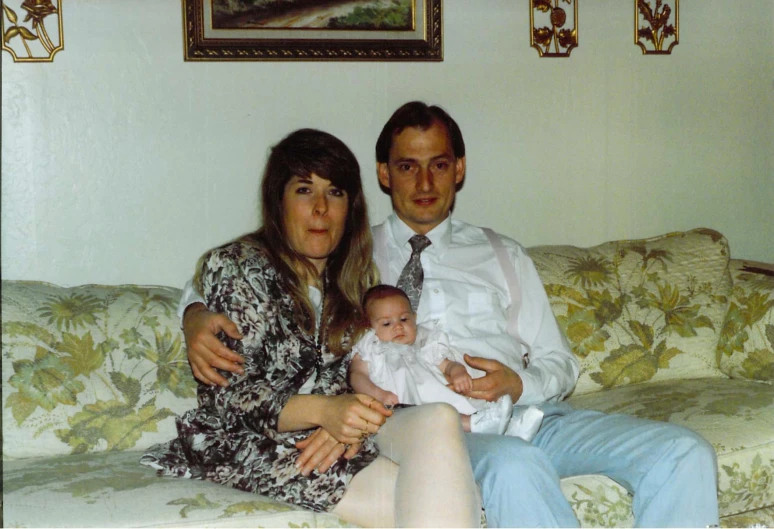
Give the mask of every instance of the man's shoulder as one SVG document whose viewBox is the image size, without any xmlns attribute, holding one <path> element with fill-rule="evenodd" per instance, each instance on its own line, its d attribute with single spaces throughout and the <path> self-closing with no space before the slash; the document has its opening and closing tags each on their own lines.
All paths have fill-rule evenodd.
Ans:
<svg viewBox="0 0 774 529">
<path fill-rule="evenodd" d="M 516 240 L 508 236 L 485 227 L 475 225 L 454 219 L 452 221 L 452 235 L 455 241 L 460 244 L 491 244 L 491 240 L 487 231 L 492 234 L 510 251 L 518 253 L 524 253 L 524 247 Z"/>
</svg>

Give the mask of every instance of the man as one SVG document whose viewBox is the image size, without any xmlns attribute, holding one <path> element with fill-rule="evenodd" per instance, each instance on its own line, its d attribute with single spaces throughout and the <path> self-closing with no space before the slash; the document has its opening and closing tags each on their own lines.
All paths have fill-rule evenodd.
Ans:
<svg viewBox="0 0 774 529">
<path fill-rule="evenodd" d="M 574 409 L 560 401 L 572 391 L 578 376 L 578 364 L 557 325 L 533 262 L 517 242 L 450 218 L 457 190 L 464 181 L 466 165 L 464 139 L 455 121 L 441 108 L 413 101 L 398 109 L 384 127 L 376 145 L 377 173 L 381 186 L 390 192 L 394 213 L 373 230 L 376 261 L 386 284 L 403 281 L 404 267 L 417 257 L 424 277 L 417 286 L 419 322 L 440 326 L 458 349 L 469 352 L 465 362 L 481 372 L 468 396 L 492 401 L 507 393 L 519 405 L 537 404 L 545 414 L 543 424 L 531 443 L 509 436 L 468 434 L 467 441 L 475 476 L 481 488 L 489 526 L 567 527 L 579 524 L 558 485 L 561 477 L 585 474 L 605 474 L 633 492 L 633 509 L 637 525 L 654 527 L 714 525 L 718 523 L 715 452 L 699 435 L 677 426 L 629 417 Z M 239 334 L 231 322 L 198 306 L 187 311 L 185 325 L 194 375 L 209 383 L 226 383 L 209 365 L 234 372 L 238 357 L 223 347 L 214 336 L 215 331 Z M 425 235 L 428 240 L 412 251 L 414 235 Z"/>
</svg>

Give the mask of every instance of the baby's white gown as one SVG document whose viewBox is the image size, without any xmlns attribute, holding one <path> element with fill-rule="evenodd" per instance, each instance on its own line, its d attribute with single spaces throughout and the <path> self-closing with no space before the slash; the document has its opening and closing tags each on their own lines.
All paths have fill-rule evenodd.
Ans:
<svg viewBox="0 0 774 529">
<path fill-rule="evenodd" d="M 418 404 L 438 402 L 446 402 L 455 407 L 460 413 L 469 415 L 476 412 L 486 404 L 484 400 L 468 398 L 459 394 L 448 388 L 446 379 L 438 366 L 444 359 L 456 361 L 467 367 L 462 354 L 450 346 L 448 336 L 442 331 L 418 326 L 416 339 L 414 345 L 406 345 L 380 341 L 372 328 L 355 346 L 352 353 L 358 353 L 368 365 L 369 375 L 374 384 L 387 391 L 395 393 L 402 404 Z"/>
</svg>

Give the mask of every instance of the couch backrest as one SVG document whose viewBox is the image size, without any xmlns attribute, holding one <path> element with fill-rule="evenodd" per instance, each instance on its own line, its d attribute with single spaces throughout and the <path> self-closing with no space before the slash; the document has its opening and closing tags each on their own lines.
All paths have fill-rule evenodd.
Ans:
<svg viewBox="0 0 774 529">
<path fill-rule="evenodd" d="M 67 288 L 39 282 L 2 281 L 2 355 L 3 459 L 11 459 L 110 450 L 142 449 L 175 436 L 174 415 L 196 406 L 195 384 L 187 362 L 184 342 L 175 309 L 181 293 L 178 289 L 152 286 L 105 286 L 89 285 Z"/>
<path fill-rule="evenodd" d="M 730 270 L 734 284 L 729 307 L 720 337 L 717 350 L 718 364 L 721 370 L 730 377 L 774 383 L 774 265 L 731 259 Z"/>
<path fill-rule="evenodd" d="M 580 394 L 611 387 L 657 380 L 724 376 L 717 367 L 716 347 L 729 302 L 731 279 L 728 269 L 729 253 L 727 241 L 721 234 L 706 228 L 640 240 L 613 241 L 589 249 L 566 246 L 540 246 L 528 250 L 543 281 L 555 314 L 581 364 L 581 374 L 574 394 Z"/>
</svg>

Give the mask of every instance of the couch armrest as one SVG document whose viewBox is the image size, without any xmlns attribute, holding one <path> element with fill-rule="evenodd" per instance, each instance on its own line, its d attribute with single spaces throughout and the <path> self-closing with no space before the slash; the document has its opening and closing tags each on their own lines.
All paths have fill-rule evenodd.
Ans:
<svg viewBox="0 0 774 529">
<path fill-rule="evenodd" d="M 729 266 L 734 285 L 728 310 L 718 344 L 717 356 L 719 369 L 732 378 L 741 378 L 774 383 L 774 264 L 736 259 L 731 259 Z"/>
</svg>

